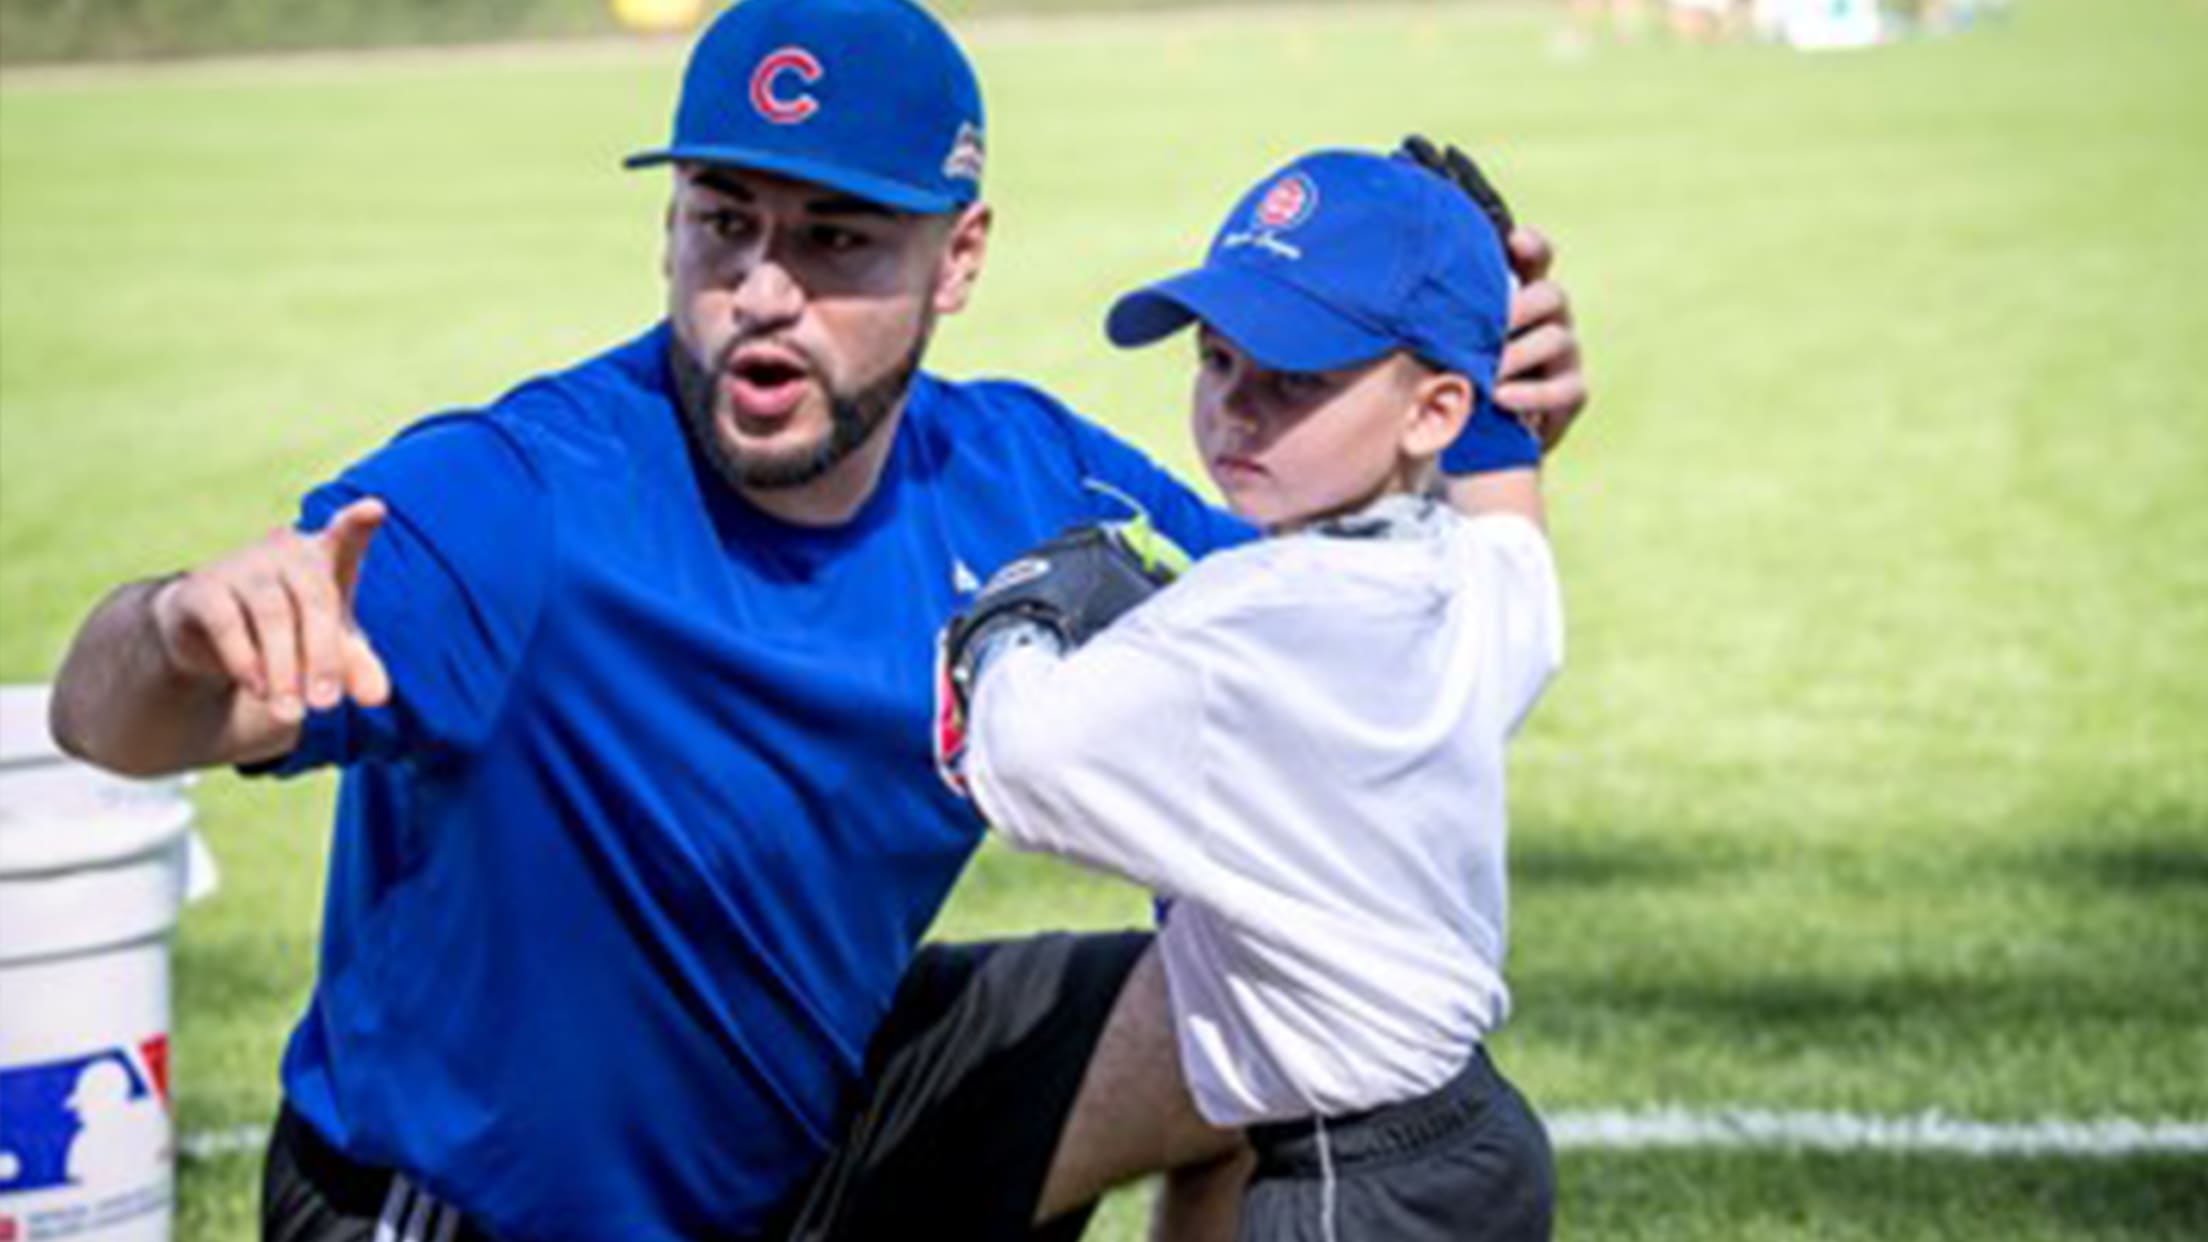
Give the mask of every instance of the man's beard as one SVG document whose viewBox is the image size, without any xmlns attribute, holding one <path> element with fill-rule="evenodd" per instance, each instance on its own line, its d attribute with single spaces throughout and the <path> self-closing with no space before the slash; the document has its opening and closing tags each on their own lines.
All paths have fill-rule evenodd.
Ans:
<svg viewBox="0 0 2208 1242">
<path fill-rule="evenodd" d="M 703 371 L 679 339 L 672 342 L 678 382 L 678 404 L 698 446 L 724 482 L 740 490 L 766 491 L 799 488 L 823 477 L 871 439 L 903 401 L 932 334 L 932 316 L 924 318 L 906 355 L 879 378 L 855 391 L 837 389 L 809 355 L 805 355 L 812 374 L 819 379 L 829 404 L 830 432 L 811 448 L 779 453 L 749 453 L 723 442 L 717 428 L 719 377 L 725 373 L 726 361 L 745 341 L 731 342 L 712 371 Z"/>
</svg>

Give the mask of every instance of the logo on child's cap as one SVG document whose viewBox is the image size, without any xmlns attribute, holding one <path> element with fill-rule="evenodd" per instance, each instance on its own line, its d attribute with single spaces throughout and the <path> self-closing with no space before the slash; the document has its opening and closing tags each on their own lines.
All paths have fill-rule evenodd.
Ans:
<svg viewBox="0 0 2208 1242">
<path fill-rule="evenodd" d="M 756 112 L 771 123 L 785 125 L 801 123 L 815 114 L 820 106 L 816 97 L 801 92 L 786 95 L 779 93 L 779 81 L 786 76 L 796 77 L 804 86 L 816 83 L 825 76 L 825 68 L 813 53 L 802 47 L 788 46 L 777 49 L 761 59 L 750 80 L 749 91 L 751 105 Z"/>
<path fill-rule="evenodd" d="M 1295 228 L 1308 219 L 1317 206 L 1319 196 L 1317 188 L 1310 178 L 1301 172 L 1294 172 L 1277 180 L 1264 194 L 1253 213 L 1253 221 L 1257 226 L 1277 231 Z"/>
<path fill-rule="evenodd" d="M 1248 212 L 1248 228 L 1222 235 L 1220 245 L 1228 249 L 1254 247 L 1285 261 L 1301 261 L 1305 255 L 1301 248 L 1282 239 L 1280 234 L 1293 230 L 1311 220 L 1319 204 L 1320 193 L 1316 182 L 1304 171 L 1292 169 L 1265 185 L 1261 192 L 1253 191 Z"/>
</svg>

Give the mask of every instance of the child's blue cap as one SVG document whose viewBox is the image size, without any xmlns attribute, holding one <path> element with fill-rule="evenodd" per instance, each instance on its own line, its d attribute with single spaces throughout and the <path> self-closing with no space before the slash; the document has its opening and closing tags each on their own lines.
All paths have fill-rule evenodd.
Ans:
<svg viewBox="0 0 2208 1242">
<path fill-rule="evenodd" d="M 936 214 L 972 202 L 979 196 L 984 159 L 983 115 L 978 82 L 962 51 L 934 18 L 910 0 L 743 0 L 723 12 L 702 35 L 689 60 L 670 144 L 628 157 L 627 167 L 683 162 L 755 169 L 835 189 L 897 210 Z"/>
<path fill-rule="evenodd" d="M 1401 349 L 1440 369 L 1468 376 L 1483 396 L 1490 395 L 1507 325 L 1511 276 L 1492 224 L 1457 187 L 1407 160 L 1354 151 L 1322 151 L 1302 157 L 1258 184 L 1235 208 L 1215 237 L 1203 266 L 1122 296 L 1108 313 L 1107 334 L 1122 347 L 1148 345 L 1200 319 L 1269 369 L 1310 373 L 1357 365 Z"/>
</svg>

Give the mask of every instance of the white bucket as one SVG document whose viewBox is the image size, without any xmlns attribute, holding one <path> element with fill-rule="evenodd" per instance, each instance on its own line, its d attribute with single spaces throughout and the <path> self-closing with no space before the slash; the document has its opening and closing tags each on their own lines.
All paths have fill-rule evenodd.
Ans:
<svg viewBox="0 0 2208 1242">
<path fill-rule="evenodd" d="M 114 777 L 63 757 L 47 732 L 45 687 L 0 687 L 0 1242 L 166 1242 L 170 1235 L 174 1155 L 168 1072 L 169 992 L 168 938 L 184 900 L 213 889 L 212 861 L 190 829 L 193 814 L 181 780 L 137 781 Z"/>
<path fill-rule="evenodd" d="M 1856 49 L 1877 46 L 1887 34 L 1878 0 L 1791 0 L 1786 4 L 1782 26 L 1784 37 L 1795 49 L 1811 51 Z"/>
</svg>

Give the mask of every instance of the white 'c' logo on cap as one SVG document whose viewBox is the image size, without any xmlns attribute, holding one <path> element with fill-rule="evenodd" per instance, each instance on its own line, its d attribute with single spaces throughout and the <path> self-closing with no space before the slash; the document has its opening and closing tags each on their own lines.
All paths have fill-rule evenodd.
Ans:
<svg viewBox="0 0 2208 1242">
<path fill-rule="evenodd" d="M 749 99 L 754 110 L 771 123 L 785 125 L 801 123 L 815 114 L 820 108 L 819 102 L 811 95 L 800 93 L 785 96 L 777 93 L 778 80 L 785 75 L 793 75 L 806 85 L 817 83 L 826 73 L 818 57 L 802 47 L 789 46 L 772 51 L 760 61 L 752 76 L 749 87 Z"/>
</svg>

